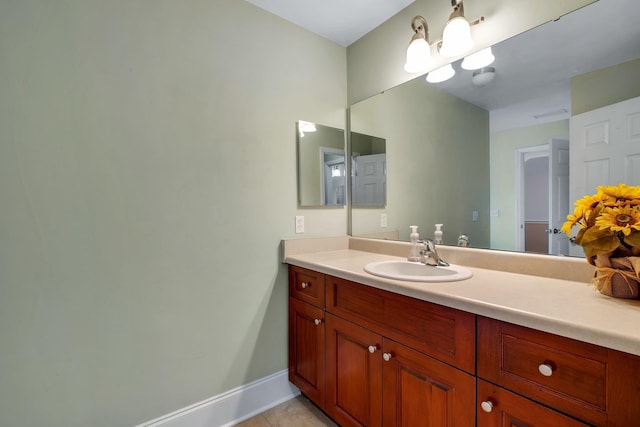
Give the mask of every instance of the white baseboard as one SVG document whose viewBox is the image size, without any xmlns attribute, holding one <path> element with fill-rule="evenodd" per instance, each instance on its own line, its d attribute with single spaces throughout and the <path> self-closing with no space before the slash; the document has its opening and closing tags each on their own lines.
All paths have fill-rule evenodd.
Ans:
<svg viewBox="0 0 640 427">
<path fill-rule="evenodd" d="M 137 427 L 229 427 L 267 410 L 300 394 L 299 390 L 288 381 L 288 371 L 284 370 L 192 405 L 158 418 L 138 425 Z"/>
</svg>

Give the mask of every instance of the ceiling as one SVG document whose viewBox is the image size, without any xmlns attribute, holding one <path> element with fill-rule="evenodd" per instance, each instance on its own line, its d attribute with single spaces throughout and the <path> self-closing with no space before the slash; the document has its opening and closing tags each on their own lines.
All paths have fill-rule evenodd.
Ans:
<svg viewBox="0 0 640 427">
<path fill-rule="evenodd" d="M 272 13 L 343 46 L 348 46 L 415 1 L 416 0 L 245 0 L 248 2 Z"/>
</svg>

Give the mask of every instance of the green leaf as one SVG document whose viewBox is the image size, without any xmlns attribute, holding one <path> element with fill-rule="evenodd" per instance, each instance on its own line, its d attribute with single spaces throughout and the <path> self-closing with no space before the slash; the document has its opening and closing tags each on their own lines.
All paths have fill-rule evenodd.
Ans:
<svg viewBox="0 0 640 427">
<path fill-rule="evenodd" d="M 580 243 L 583 246 L 586 256 L 592 256 L 597 254 L 611 252 L 620 246 L 620 242 L 616 235 L 609 230 L 601 230 L 596 227 L 592 227 L 585 230 Z"/>
<path fill-rule="evenodd" d="M 637 232 L 633 232 L 628 236 L 624 237 L 624 240 L 628 245 L 633 246 L 640 247 L 640 232 L 635 231 Z"/>
</svg>

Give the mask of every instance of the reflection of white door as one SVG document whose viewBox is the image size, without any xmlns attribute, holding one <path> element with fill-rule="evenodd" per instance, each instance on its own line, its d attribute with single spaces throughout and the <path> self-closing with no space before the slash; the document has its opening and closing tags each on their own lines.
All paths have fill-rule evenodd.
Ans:
<svg viewBox="0 0 640 427">
<path fill-rule="evenodd" d="M 376 154 L 372 155 L 361 155 L 354 158 L 355 163 L 353 181 L 353 189 L 352 196 L 354 205 L 377 206 L 381 206 L 385 204 L 386 198 L 386 154 Z"/>
<path fill-rule="evenodd" d="M 549 240 L 549 254 L 569 255 L 569 241 L 567 235 L 559 231 L 565 221 L 570 209 L 569 184 L 569 140 L 552 139 L 550 144 L 549 169 L 549 222 L 548 226 Z"/>
<path fill-rule="evenodd" d="M 594 194 L 600 185 L 616 185 L 620 183 L 631 185 L 640 185 L 640 97 L 631 99 L 571 117 L 570 130 L 571 149 L 570 162 L 570 200 L 574 201 L 588 194 Z M 576 256 L 584 256 L 582 248 L 576 245 L 571 245 L 570 254 Z"/>
</svg>

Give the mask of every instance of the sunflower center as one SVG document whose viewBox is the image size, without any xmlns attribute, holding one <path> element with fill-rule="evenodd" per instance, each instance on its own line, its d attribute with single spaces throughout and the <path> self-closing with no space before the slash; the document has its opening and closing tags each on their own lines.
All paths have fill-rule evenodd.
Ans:
<svg viewBox="0 0 640 427">
<path fill-rule="evenodd" d="M 615 218 L 617 225 L 621 226 L 625 226 L 630 224 L 633 222 L 633 218 L 630 215 L 626 214 L 617 214 Z"/>
</svg>

